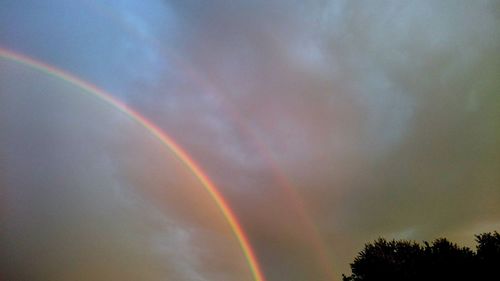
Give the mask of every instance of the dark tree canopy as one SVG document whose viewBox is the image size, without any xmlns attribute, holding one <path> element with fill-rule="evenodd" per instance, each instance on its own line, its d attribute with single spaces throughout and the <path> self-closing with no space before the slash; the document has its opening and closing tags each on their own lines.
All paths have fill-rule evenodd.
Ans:
<svg viewBox="0 0 500 281">
<path fill-rule="evenodd" d="M 437 239 L 431 243 L 425 242 L 421 245 L 413 241 L 399 240 L 388 241 L 380 238 L 372 243 L 367 243 L 351 265 L 352 274 L 348 276 L 343 275 L 343 281 L 376 281 L 380 280 L 393 281 L 441 280 L 500 280 L 500 236 L 498 232 L 476 235 L 476 252 L 466 247 L 460 247 L 444 238 Z"/>
</svg>

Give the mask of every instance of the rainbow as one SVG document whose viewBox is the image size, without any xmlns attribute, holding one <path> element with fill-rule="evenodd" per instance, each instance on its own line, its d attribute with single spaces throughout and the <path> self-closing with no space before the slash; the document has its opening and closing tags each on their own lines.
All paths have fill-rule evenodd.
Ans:
<svg viewBox="0 0 500 281">
<path fill-rule="evenodd" d="M 92 84 L 60 69 L 22 54 L 17 53 L 8 49 L 0 48 L 0 57 L 13 61 L 32 68 L 45 74 L 55 77 L 78 87 L 121 112 L 128 116 L 144 128 L 165 146 L 173 152 L 176 156 L 193 174 L 197 178 L 219 208 L 230 227 L 236 238 L 248 264 L 250 270 L 255 281 L 265 281 L 265 278 L 248 238 L 243 229 L 236 216 L 216 186 L 202 169 L 188 153 L 167 134 L 146 118 L 112 95 Z"/>
<path fill-rule="evenodd" d="M 209 90 L 204 92 L 219 103 L 224 111 L 236 124 L 240 133 L 245 134 L 269 165 L 272 169 L 276 187 L 281 189 L 285 197 L 292 205 L 297 215 L 298 221 L 302 226 L 302 230 L 306 232 L 310 239 L 311 247 L 318 255 L 320 264 L 328 280 L 335 280 L 336 273 L 333 271 L 332 266 L 333 257 L 326 249 L 328 248 L 318 228 L 311 218 L 306 206 L 305 202 L 301 199 L 294 186 L 284 171 L 277 165 L 272 153 L 269 148 L 257 137 L 242 119 L 241 115 L 228 100 L 219 94 L 226 92 L 221 85 L 217 85 L 211 79 L 204 76 L 197 72 L 190 63 L 185 61 L 185 58 L 180 56 L 175 52 L 167 48 L 155 38 L 146 34 L 135 28 L 128 22 L 123 20 L 122 16 L 112 9 L 107 5 L 95 0 L 81 2 L 90 9 L 106 17 L 117 25 L 124 29 L 130 35 L 157 48 L 167 57 L 173 60 L 176 66 L 180 68 L 188 77 Z"/>
<path fill-rule="evenodd" d="M 318 255 L 320 264 L 328 280 L 335 280 L 336 275 L 331 266 L 333 259 L 330 253 L 326 250 L 327 247 L 319 230 L 311 219 L 305 204 L 301 199 L 295 188 L 283 170 L 277 165 L 272 153 L 269 148 L 255 135 L 245 122 L 242 121 L 242 117 L 238 110 L 226 99 L 219 94 L 226 92 L 221 85 L 217 85 L 209 78 L 203 76 L 194 69 L 194 67 L 181 56 L 166 47 L 155 38 L 146 34 L 135 28 L 128 22 L 123 20 L 122 16 L 105 4 L 95 0 L 82 2 L 90 9 L 106 17 L 117 25 L 124 29 L 124 31 L 140 40 L 142 42 L 146 42 L 161 51 L 162 54 L 174 61 L 175 65 L 181 69 L 191 80 L 203 86 L 207 91 L 203 92 L 218 102 L 225 114 L 227 114 L 236 125 L 240 133 L 244 134 L 251 142 L 270 166 L 273 172 L 273 176 L 276 183 L 276 187 L 281 189 L 285 197 L 292 205 L 295 211 L 299 222 L 302 226 L 302 230 L 306 232 L 310 239 L 311 247 Z"/>
</svg>

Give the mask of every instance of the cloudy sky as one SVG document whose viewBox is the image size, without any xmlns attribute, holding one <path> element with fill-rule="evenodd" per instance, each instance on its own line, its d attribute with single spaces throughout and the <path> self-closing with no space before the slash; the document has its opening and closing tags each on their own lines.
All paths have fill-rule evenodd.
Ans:
<svg viewBox="0 0 500 281">
<path fill-rule="evenodd" d="M 186 150 L 216 185 L 241 223 L 267 281 L 338 280 L 363 244 L 378 237 L 430 240 L 444 236 L 464 245 L 473 245 L 473 234 L 500 228 L 500 1 L 362 1 L 324 0 L 312 1 L 80 0 L 1 0 L 0 11 L 0 71 L 0 273 L 11 279 L 48 280 L 244 280 L 254 280 L 235 236 L 215 202 L 188 168 L 166 147 L 132 119 L 72 83 L 9 58 L 5 50 L 45 63 L 107 91 L 156 125 Z"/>
</svg>

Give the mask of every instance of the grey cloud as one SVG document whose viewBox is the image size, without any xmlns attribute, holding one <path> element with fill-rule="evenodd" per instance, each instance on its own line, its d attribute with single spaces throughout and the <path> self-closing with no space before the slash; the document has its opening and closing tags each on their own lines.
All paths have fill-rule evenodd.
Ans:
<svg viewBox="0 0 500 281">
<path fill-rule="evenodd" d="M 38 36 L 14 35 L 16 23 L 24 34 L 36 35 L 36 25 L 47 21 L 51 11 L 31 9 L 32 23 L 14 17 L 24 9 L 1 9 L 4 29 L 0 30 L 1 43 L 44 59 L 85 78 L 123 99 L 170 134 L 189 151 L 220 187 L 242 221 L 270 280 L 326 280 L 307 225 L 299 219 L 299 213 L 281 177 L 285 177 L 300 198 L 325 242 L 325 248 L 332 256 L 335 273 L 345 272 L 353 255 L 367 240 L 383 235 L 416 239 L 430 239 L 444 235 L 461 239 L 473 239 L 462 234 L 488 230 L 498 224 L 499 148 L 498 50 L 500 43 L 498 1 L 340 1 L 187 1 L 107 2 L 103 4 L 112 17 L 88 7 L 86 16 L 77 17 L 85 26 L 70 24 L 66 32 L 48 24 Z M 189 235 L 198 236 L 203 230 L 188 227 L 189 231 L 164 235 L 175 237 L 166 249 L 187 243 Z M 201 261 L 189 255 L 173 262 L 175 268 L 192 263 L 202 267 L 210 264 L 210 259 Z M 88 49 L 78 47 L 75 42 L 94 40 Z M 74 13 L 78 4 L 66 4 L 65 13 Z M 44 40 L 56 36 L 67 39 L 61 46 L 57 40 Z M 201 273 L 195 272 L 186 279 L 197 280 Z M 74 30 L 82 32 L 80 37 L 70 34 Z M 137 166 L 148 164 L 138 161 Z"/>
</svg>

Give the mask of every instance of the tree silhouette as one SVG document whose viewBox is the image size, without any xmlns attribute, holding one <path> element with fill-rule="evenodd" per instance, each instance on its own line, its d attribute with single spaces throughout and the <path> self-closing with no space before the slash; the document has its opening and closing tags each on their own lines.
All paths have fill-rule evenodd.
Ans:
<svg viewBox="0 0 500 281">
<path fill-rule="evenodd" d="M 430 243 L 424 241 L 422 245 L 412 241 L 402 240 L 394 240 L 390 241 L 380 238 L 371 243 L 365 244 L 364 248 L 358 255 L 351 264 L 352 275 L 348 276 L 343 275 L 343 281 L 373 281 L 377 280 L 398 281 L 435 280 L 500 280 L 500 234 L 496 232 L 476 235 L 477 248 L 476 252 L 466 247 L 460 247 L 444 238 L 437 239 Z"/>
<path fill-rule="evenodd" d="M 468 248 L 464 247 L 460 247 L 456 244 L 449 242 L 447 239 L 441 238 L 435 240 L 431 246 L 425 242 L 424 253 L 424 257 L 421 270 L 425 275 L 425 280 L 473 280 L 474 274 L 474 252 Z"/>
<path fill-rule="evenodd" d="M 496 231 L 493 233 L 485 233 L 474 236 L 477 243 L 476 252 L 477 267 L 479 272 L 480 280 L 487 280 L 492 276 L 496 276 L 496 279 L 491 280 L 500 280 L 500 274 L 499 276 L 500 266 L 500 234 Z"/>
</svg>

